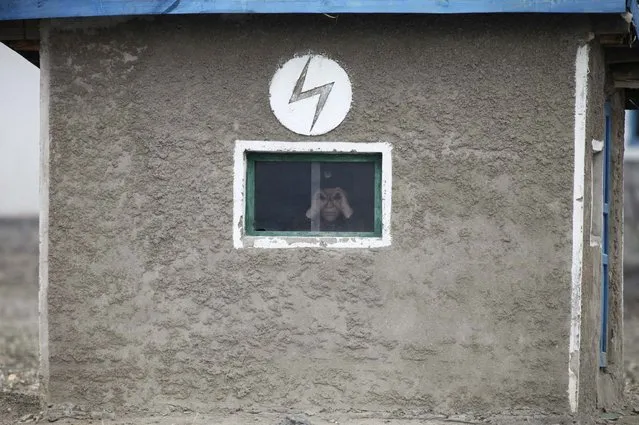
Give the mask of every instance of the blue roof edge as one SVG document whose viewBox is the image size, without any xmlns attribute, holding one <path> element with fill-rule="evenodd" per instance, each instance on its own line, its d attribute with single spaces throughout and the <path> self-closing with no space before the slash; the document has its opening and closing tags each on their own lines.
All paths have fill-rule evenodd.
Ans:
<svg viewBox="0 0 639 425">
<path fill-rule="evenodd" d="M 635 32 L 635 37 L 639 37 L 639 5 L 638 0 L 627 0 L 627 5 L 626 3 L 627 11 L 631 13 L 632 17 L 632 22 Z"/>
<path fill-rule="evenodd" d="M 509 13 L 624 13 L 629 5 L 623 0 L 380 0 L 194 0 L 190 1 L 178 0 L 148 0 L 142 1 L 118 0 L 0 0 L 0 20 L 10 20 L 89 17 L 173 14 L 246 13 L 411 13 L 436 14 Z M 626 0 L 636 7 L 636 0 Z"/>
</svg>

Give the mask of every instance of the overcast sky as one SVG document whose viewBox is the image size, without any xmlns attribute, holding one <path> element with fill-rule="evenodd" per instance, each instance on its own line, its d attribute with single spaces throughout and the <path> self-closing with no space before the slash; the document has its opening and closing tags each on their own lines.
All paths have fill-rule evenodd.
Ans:
<svg viewBox="0 0 639 425">
<path fill-rule="evenodd" d="M 37 214 L 39 210 L 39 185 L 38 181 L 39 165 L 39 69 L 0 42 L 0 216 L 31 215 Z"/>
</svg>

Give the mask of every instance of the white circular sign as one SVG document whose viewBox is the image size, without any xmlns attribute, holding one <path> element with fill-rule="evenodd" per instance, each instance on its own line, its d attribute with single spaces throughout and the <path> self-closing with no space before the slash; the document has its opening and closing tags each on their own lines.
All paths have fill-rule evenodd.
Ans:
<svg viewBox="0 0 639 425">
<path fill-rule="evenodd" d="M 284 64 L 275 74 L 270 85 L 270 104 L 274 114 L 285 127 L 294 132 L 303 135 L 319 135 L 327 133 L 335 128 L 344 120 L 350 109 L 352 98 L 352 90 L 349 78 L 345 71 L 336 62 L 321 55 L 306 55 L 293 58 Z"/>
</svg>

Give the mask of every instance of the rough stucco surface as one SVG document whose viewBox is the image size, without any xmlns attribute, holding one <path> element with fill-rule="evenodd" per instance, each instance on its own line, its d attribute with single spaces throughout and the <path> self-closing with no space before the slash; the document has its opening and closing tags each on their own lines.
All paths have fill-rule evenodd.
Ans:
<svg viewBox="0 0 639 425">
<path fill-rule="evenodd" d="M 604 140 L 604 103 L 606 99 L 604 93 L 605 75 L 602 71 L 603 51 L 596 43 L 591 43 L 588 79 L 588 102 L 586 114 L 586 130 L 585 139 L 586 145 L 584 162 L 585 166 L 584 179 L 584 221 L 582 271 L 581 351 L 580 356 L 579 404 L 582 409 L 587 406 L 594 407 L 597 403 L 597 373 L 599 366 L 599 353 L 601 329 L 601 240 L 591 238 L 591 230 L 594 225 L 594 220 L 600 220 L 599 217 L 593 217 L 592 204 L 600 200 L 594 198 L 599 195 L 594 187 L 593 170 L 594 157 L 592 147 L 592 140 Z"/>
<path fill-rule="evenodd" d="M 610 270 L 609 305 L 609 330 L 608 361 L 607 374 L 610 379 L 605 400 L 609 405 L 618 406 L 622 401 L 625 385 L 625 377 L 623 347 L 623 304 L 624 300 L 623 293 L 624 278 L 623 265 L 623 226 L 624 190 L 623 179 L 624 165 L 623 161 L 624 153 L 624 106 L 625 100 L 622 94 L 618 92 L 612 96 L 612 128 L 613 146 L 612 155 L 613 161 L 612 174 L 612 207 L 610 235 L 610 256 L 609 266 Z"/>
<path fill-rule="evenodd" d="M 87 30 L 52 27 L 46 40 L 50 81 L 50 200 L 48 309 L 50 364 L 49 401 L 158 410 L 169 404 L 201 410 L 291 408 L 295 409 L 480 411 L 527 406 L 560 413 L 568 410 L 567 388 L 573 167 L 574 59 L 585 28 L 573 17 L 441 18 L 320 17 L 225 19 L 213 17 L 138 20 Z M 328 135 L 309 140 L 384 141 L 393 143 L 392 247 L 372 250 L 234 250 L 232 243 L 232 153 L 235 139 L 301 140 L 280 125 L 268 108 L 268 84 L 276 68 L 296 53 L 323 52 L 343 65 L 353 81 L 354 106 L 342 125 Z"/>
<path fill-rule="evenodd" d="M 621 351 L 622 303 L 622 278 L 621 233 L 623 176 L 623 139 L 624 117 L 623 102 L 620 94 L 615 94 L 610 82 L 606 80 L 603 50 L 596 41 L 591 44 L 588 85 L 588 107 L 586 117 L 585 186 L 584 209 L 584 245 L 582 275 L 582 316 L 580 368 L 580 404 L 582 412 L 599 407 L 615 408 L 622 399 L 624 381 Z M 595 221 L 601 222 L 601 209 L 593 211 L 592 205 L 601 200 L 603 189 L 593 174 L 604 170 L 594 168 L 595 156 L 592 149 L 591 140 L 604 140 L 605 124 L 604 103 L 610 101 L 612 155 L 610 220 L 609 237 L 609 303 L 607 368 L 599 369 L 599 364 L 602 311 L 602 282 L 601 231 L 595 238 L 591 233 Z M 603 162 L 603 155 L 598 159 Z"/>
</svg>

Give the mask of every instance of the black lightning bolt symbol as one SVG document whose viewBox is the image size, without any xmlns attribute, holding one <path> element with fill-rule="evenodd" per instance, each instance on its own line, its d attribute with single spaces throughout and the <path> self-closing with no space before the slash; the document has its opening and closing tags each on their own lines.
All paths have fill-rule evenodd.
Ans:
<svg viewBox="0 0 639 425">
<path fill-rule="evenodd" d="M 333 82 L 304 91 L 302 90 L 306 77 L 309 65 L 312 58 L 310 56 L 297 81 L 290 99 L 289 104 L 318 95 L 319 95 L 319 100 L 316 106 L 316 110 L 310 131 L 312 131 L 315 124 L 318 119 L 320 114 L 324 107 L 328 97 L 335 83 Z"/>
</svg>

